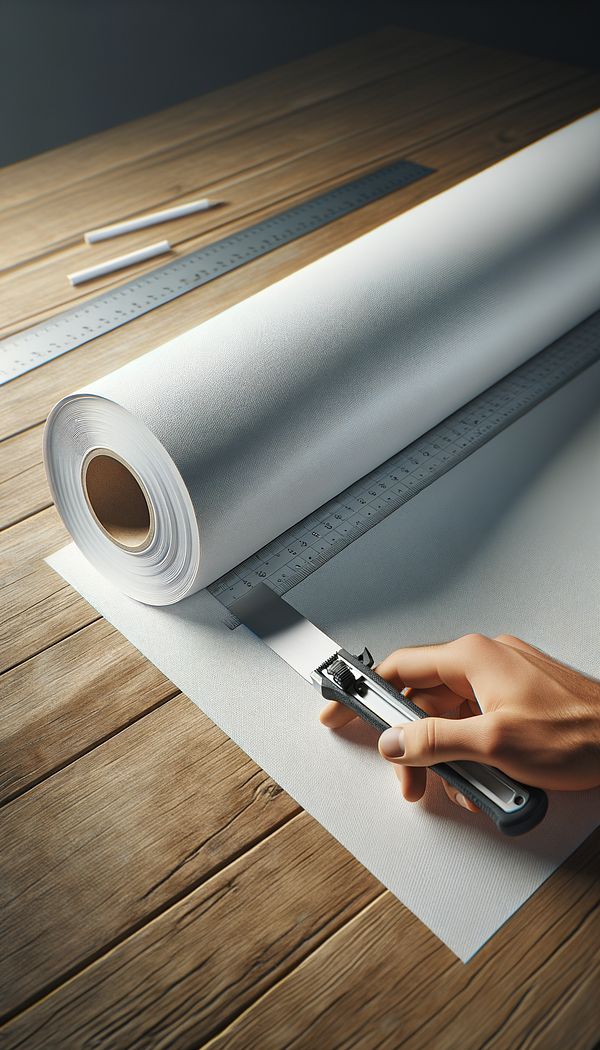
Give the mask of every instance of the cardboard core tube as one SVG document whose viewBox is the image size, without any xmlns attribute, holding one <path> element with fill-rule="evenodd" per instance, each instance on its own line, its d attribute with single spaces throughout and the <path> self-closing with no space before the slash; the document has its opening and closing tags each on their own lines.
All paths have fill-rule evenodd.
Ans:
<svg viewBox="0 0 600 1050">
<path fill-rule="evenodd" d="M 119 546 L 127 550 L 140 551 L 149 545 L 154 531 L 154 517 L 149 500 L 140 481 L 128 465 L 107 450 L 93 450 L 84 462 L 82 471 L 85 495 L 89 506 L 97 522 L 108 537 Z"/>
</svg>

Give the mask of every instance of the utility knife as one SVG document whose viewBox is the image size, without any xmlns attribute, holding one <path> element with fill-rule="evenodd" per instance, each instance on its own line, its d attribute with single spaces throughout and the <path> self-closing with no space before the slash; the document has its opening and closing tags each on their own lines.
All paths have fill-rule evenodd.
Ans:
<svg viewBox="0 0 600 1050">
<path fill-rule="evenodd" d="M 380 733 L 390 727 L 428 717 L 408 696 L 380 677 L 373 668 L 374 660 L 367 648 L 357 657 L 341 647 L 265 584 L 258 584 L 230 606 L 230 612 L 318 690 L 324 699 L 340 701 Z M 472 802 L 495 823 L 501 833 L 515 837 L 535 827 L 544 818 L 548 802 L 546 794 L 540 789 L 522 784 L 495 767 L 471 761 L 437 763 L 429 768 Z"/>
</svg>

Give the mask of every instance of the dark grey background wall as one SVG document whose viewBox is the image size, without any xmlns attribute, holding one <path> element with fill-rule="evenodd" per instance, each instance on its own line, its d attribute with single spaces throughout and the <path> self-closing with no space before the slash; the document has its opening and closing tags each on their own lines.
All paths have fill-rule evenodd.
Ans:
<svg viewBox="0 0 600 1050">
<path fill-rule="evenodd" d="M 597 17 L 598 2 L 558 2 L 450 0 L 322 0 L 160 0 L 0 0 L 0 164 L 5 164 L 183 100 L 318 49 L 390 23 L 486 43 L 598 68 L 600 57 Z"/>
</svg>

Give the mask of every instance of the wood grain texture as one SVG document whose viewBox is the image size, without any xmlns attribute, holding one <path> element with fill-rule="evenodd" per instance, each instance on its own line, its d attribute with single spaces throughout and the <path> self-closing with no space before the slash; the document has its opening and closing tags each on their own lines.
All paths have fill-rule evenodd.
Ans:
<svg viewBox="0 0 600 1050">
<path fill-rule="evenodd" d="M 93 256 L 80 242 L 85 228 L 204 191 L 228 201 L 222 209 L 168 226 L 176 252 L 185 252 L 403 155 L 433 167 L 437 173 L 66 355 L 1 389 L 0 446 L 0 944 L 0 1047 L 117 1047 L 346 1048 L 590 1050 L 597 1038 L 598 836 L 581 847 L 466 967 L 376 881 L 42 561 L 68 538 L 50 502 L 41 460 L 42 421 L 57 398 L 100 376 L 600 104 L 600 77 L 581 70 L 412 32 L 386 30 L 0 171 L 0 337 L 121 282 L 113 276 L 89 288 L 69 289 L 64 274 Z M 115 254 L 115 244 L 94 249 L 94 258 Z M 137 235 L 118 241 L 119 249 L 142 242 Z"/>
<path fill-rule="evenodd" d="M 599 957 L 597 843 L 587 842 L 470 964 L 465 966 L 388 892 L 359 877 L 360 867 L 304 815 L 293 820 L 256 849 L 246 865 L 240 859 L 28 1011 L 5 1028 L 6 1047 L 37 1046 L 60 1035 L 64 1046 L 99 1045 L 104 1038 L 114 1047 L 170 1046 L 183 1048 L 207 1043 L 211 1050 L 267 1050 L 365 1047 L 471 1050 L 492 1046 L 507 1050 L 532 1044 L 553 1050 L 585 1050 L 593 1044 L 597 1013 L 589 982 Z M 325 915 L 324 901 L 334 885 L 334 932 L 324 939 L 318 926 L 316 951 L 298 951 L 309 911 L 316 906 Z M 269 989 L 246 1008 L 249 981 L 259 993 L 266 970 Z M 221 936 L 207 949 L 205 932 L 218 922 Z M 163 1004 L 158 1022 L 151 1007 L 151 994 L 162 996 Z M 580 1000 L 575 1030 L 570 1003 L 575 995 Z M 207 901 L 217 909 L 209 920 L 206 915 Z M 540 1039 L 531 1040 L 533 1025 L 539 1027 Z M 239 921 L 247 906 L 252 914 Z M 532 923 L 539 935 L 531 939 Z M 249 930 L 254 944 L 249 953 Z"/>
<path fill-rule="evenodd" d="M 98 618 L 98 614 L 42 561 L 44 557 L 68 542 L 69 537 L 53 507 L 6 530 L 1 539 L 0 636 L 0 673 L 41 652 Z"/>
<path fill-rule="evenodd" d="M 175 695 L 174 686 L 106 621 L 98 619 L 8 671 L 2 678 L 3 702 L 0 708 L 0 806 L 43 779 L 62 768 Z"/>
<path fill-rule="evenodd" d="M 0 443 L 0 530 L 11 526 L 50 506 L 51 499 L 44 472 L 42 458 L 42 443 L 43 425 L 36 425 Z"/>
<path fill-rule="evenodd" d="M 67 995 L 50 995 L 39 1014 L 35 1007 L 5 1029 L 3 1046 L 47 1046 L 54 1039 L 64 1048 L 106 1044 L 116 1047 L 172 1045 L 193 1047 L 210 1036 L 227 1018 L 244 1009 L 249 1000 L 294 967 L 319 944 L 382 893 L 380 885 L 352 857 L 306 814 L 301 814 L 262 843 L 199 887 L 64 987 Z M 164 1019 L 153 1017 L 153 1001 L 161 999 Z M 89 990 L 82 1002 L 82 981 Z"/>
<path fill-rule="evenodd" d="M 452 1050 L 476 1050 L 490 1046 L 502 1050 L 539 1045 L 546 1050 L 584 1050 L 594 1044 L 599 1017 L 589 980 L 600 959 L 600 934 L 597 837 L 580 848 L 568 862 L 468 965 L 462 965 L 386 892 L 278 985 L 208 1044 L 214 1050 L 277 1050 L 282 1047 L 312 1048 L 316 1040 L 329 1049 L 372 1046 L 393 1050 L 421 1050 L 424 1046 Z M 340 1020 L 349 1012 L 353 1018 L 352 1031 L 340 1026 Z M 572 1009 L 572 998 L 580 991 L 577 1014 Z M 546 923 L 549 912 L 554 922 Z"/>
<path fill-rule="evenodd" d="M 215 136 L 256 125 L 320 102 L 425 61 L 434 63 L 437 57 L 466 45 L 462 42 L 389 26 L 364 38 L 353 40 L 216 91 L 4 168 L 0 173 L 0 200 L 4 209 L 25 202 L 47 191 L 50 172 L 53 185 L 64 187 L 100 173 L 168 150 L 192 138 L 201 137 L 208 141 Z"/>
<path fill-rule="evenodd" d="M 185 697 L 177 696 L 0 810 L 0 839 L 3 843 L 1 898 L 3 944 L 11 946 L 0 964 L 0 997 L 5 1014 L 19 1008 L 43 988 L 52 986 L 140 925 L 299 810 L 298 806 Z M 23 919 L 35 914 L 35 926 Z"/>
<path fill-rule="evenodd" d="M 77 192 L 62 188 L 14 211 L 12 225 L 5 218 L 3 252 L 13 261 L 3 285 L 5 293 L 4 331 L 10 330 L 11 318 L 21 319 L 31 307 L 31 294 L 53 291 L 62 303 L 78 301 L 87 290 L 67 285 L 64 270 L 80 268 L 93 257 L 100 261 L 115 254 L 115 244 L 125 243 L 133 249 L 149 242 L 147 229 L 132 234 L 125 239 L 91 247 L 83 243 L 83 232 L 101 221 L 103 201 L 110 200 L 114 209 L 126 200 L 119 218 L 164 201 L 166 182 L 177 178 L 182 185 L 181 192 L 190 195 L 207 192 L 227 203 L 223 208 L 174 220 L 167 228 L 173 245 L 182 244 L 192 233 L 213 232 L 222 225 L 271 204 L 293 192 L 306 192 L 323 180 L 323 171 L 332 179 L 337 171 L 326 155 L 312 173 L 304 158 L 351 140 L 354 158 L 359 139 L 359 158 L 369 159 L 369 143 L 361 142 L 362 134 L 398 121 L 401 113 L 403 134 L 421 135 L 429 120 L 440 115 L 441 99 L 448 130 L 489 110 L 490 82 L 511 80 L 503 105 L 542 85 L 577 77 L 577 70 L 562 69 L 548 63 L 531 70 L 522 56 L 508 64 L 501 56 L 478 49 L 463 49 L 440 59 L 439 78 L 431 79 L 429 63 L 386 78 L 384 95 L 380 81 L 279 120 L 276 124 L 254 128 L 207 146 L 189 143 L 150 166 L 147 162 L 85 180 Z M 70 242 L 64 238 L 63 202 L 68 197 L 73 236 Z M 342 156 L 341 175 L 350 167 Z M 17 268 L 14 261 L 19 255 L 27 256 Z M 51 282 L 55 272 L 61 279 Z"/>
<path fill-rule="evenodd" d="M 66 188 L 59 186 L 4 216 L 4 240 L 0 248 L 0 267 L 6 268 L 66 247 L 87 230 L 100 225 L 107 220 L 107 202 L 110 202 L 110 215 L 119 219 L 186 195 L 204 193 L 220 195 L 224 188 L 253 173 L 264 173 L 285 160 L 326 143 L 357 134 L 368 126 L 368 121 L 385 123 L 399 104 L 401 94 L 406 90 L 423 96 L 423 104 L 443 98 L 444 88 L 452 95 L 466 79 L 466 66 L 460 51 L 456 62 L 453 54 L 441 58 L 443 80 L 431 79 L 427 65 L 385 79 L 385 93 L 378 82 L 271 120 L 221 137 L 215 142 L 189 141 L 149 158 L 132 161 L 124 168 L 110 169 Z M 474 84 L 479 77 L 491 80 L 503 62 L 491 54 L 474 52 L 470 57 Z M 185 220 L 178 220 L 174 232 L 185 227 Z M 526 62 L 522 57 L 511 64 L 517 68 Z M 89 256 L 90 248 L 82 245 L 82 251 Z M 114 248 L 111 244 L 102 246 L 104 250 Z M 197 215 L 191 222 L 197 226 Z"/>
</svg>

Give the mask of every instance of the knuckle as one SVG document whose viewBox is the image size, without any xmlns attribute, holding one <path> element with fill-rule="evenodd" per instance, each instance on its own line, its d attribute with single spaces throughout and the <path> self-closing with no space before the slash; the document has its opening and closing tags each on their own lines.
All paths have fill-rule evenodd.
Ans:
<svg viewBox="0 0 600 1050">
<path fill-rule="evenodd" d="M 401 649 L 396 649 L 389 653 L 376 667 L 377 672 L 383 675 L 392 675 L 398 672 L 398 668 L 401 661 L 403 650 Z"/>
<path fill-rule="evenodd" d="M 413 744 L 414 748 L 413 752 L 414 758 L 423 757 L 427 758 L 435 755 L 437 743 L 437 733 L 436 718 L 428 717 L 417 722 L 413 723 Z"/>
<path fill-rule="evenodd" d="M 508 645 L 518 644 L 521 641 L 518 637 L 511 634 L 504 633 L 495 637 L 495 641 Z"/>
<path fill-rule="evenodd" d="M 428 753 L 434 755 L 436 751 L 437 743 L 437 723 L 435 718 L 425 718 L 422 723 L 424 730 L 426 748 Z"/>
<path fill-rule="evenodd" d="M 491 638 L 479 633 L 470 633 L 459 638 L 455 644 L 461 648 L 465 652 L 472 654 L 478 654 L 488 650 L 491 642 Z"/>
</svg>

